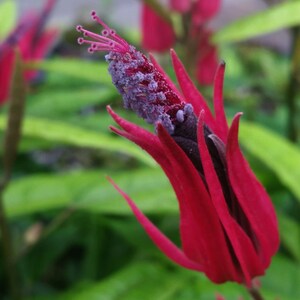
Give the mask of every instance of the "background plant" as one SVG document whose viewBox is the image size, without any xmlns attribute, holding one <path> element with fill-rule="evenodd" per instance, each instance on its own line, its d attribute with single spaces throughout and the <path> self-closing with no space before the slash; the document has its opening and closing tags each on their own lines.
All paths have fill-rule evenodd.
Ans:
<svg viewBox="0 0 300 300">
<path fill-rule="evenodd" d="M 14 260 L 21 294 L 29 299 L 214 299 L 217 292 L 230 299 L 247 298 L 243 290 L 234 284 L 216 286 L 209 282 L 204 276 L 178 268 L 160 256 L 137 224 L 124 202 L 104 178 L 109 173 L 137 202 L 140 208 L 171 237 L 176 240 L 177 220 L 177 205 L 169 185 L 163 174 L 146 154 L 127 142 L 112 135 L 107 128 L 111 121 L 105 110 L 106 104 L 112 104 L 119 112 L 121 108 L 121 101 L 110 81 L 104 60 L 89 61 L 79 56 L 62 55 L 61 48 L 72 41 L 72 52 L 77 50 L 75 31 L 71 28 L 62 33 L 62 39 L 53 56 L 43 62 L 22 64 L 22 68 L 43 70 L 46 79 L 17 95 L 18 99 L 26 96 L 26 113 L 23 122 L 22 135 L 13 169 L 12 178 L 3 195 L 6 216 L 9 222 L 9 230 L 15 255 Z M 269 299 L 296 299 L 300 296 L 299 283 L 299 229 L 300 173 L 299 128 L 299 89 L 298 30 L 300 5 L 299 1 L 285 1 L 262 12 L 227 26 L 215 34 L 213 39 L 219 48 L 219 56 L 226 60 L 225 101 L 227 113 L 232 116 L 237 111 L 245 111 L 245 119 L 241 126 L 240 140 L 251 165 L 267 189 L 275 205 L 280 222 L 281 248 L 261 284 L 262 293 Z M 259 47 L 246 39 L 281 28 L 292 28 L 294 40 L 290 56 L 281 54 L 266 47 Z M 6 258 L 1 252 L 0 288 L 2 297 L 10 298 L 3 263 Z M 14 5 L 5 6 L 2 2 L 0 9 L 0 14 L 5 16 L 5 25 L 13 27 Z M 8 105 L 1 107 L 0 122 L 1 138 L 7 131 Z M 122 111 L 122 116 L 141 123 L 129 112 Z M 137 41 L 133 32 L 125 32 L 131 42 Z M 5 242 L 1 232 L 1 246 Z M 211 93 L 207 87 L 207 100 Z M 4 158 L 4 146 L 0 153 Z"/>
</svg>

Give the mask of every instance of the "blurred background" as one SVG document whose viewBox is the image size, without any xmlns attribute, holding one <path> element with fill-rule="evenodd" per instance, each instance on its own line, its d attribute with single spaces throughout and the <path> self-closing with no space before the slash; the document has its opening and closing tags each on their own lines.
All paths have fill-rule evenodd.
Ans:
<svg viewBox="0 0 300 300">
<path fill-rule="evenodd" d="M 152 52 L 171 77 L 175 80 L 168 49 L 175 48 L 195 83 L 210 105 L 212 101 L 214 76 L 218 63 L 223 59 L 226 63 L 224 90 L 225 107 L 229 123 L 235 112 L 244 111 L 239 138 L 242 148 L 255 173 L 270 194 L 278 215 L 281 240 L 281 247 L 266 274 L 257 283 L 266 299 L 294 300 L 300 298 L 300 188 L 299 111 L 300 97 L 300 1 L 244 0 L 214 0 L 215 6 L 206 11 L 183 10 L 172 6 L 170 1 L 148 1 L 128 0 L 39 0 L 0 0 L 0 136 L 1 140 L 0 195 L 0 274 L 0 299 L 125 299 L 129 300 L 142 299 L 215 299 L 218 293 L 229 299 L 250 299 L 244 288 L 233 283 L 214 285 L 202 274 L 183 269 L 168 261 L 152 243 L 141 228 L 122 198 L 105 179 L 109 174 L 117 183 L 167 236 L 180 245 L 177 201 L 167 178 L 151 158 L 136 146 L 112 133 L 108 127 L 115 124 L 105 110 L 108 104 L 123 117 L 153 132 L 153 127 L 123 108 L 121 99 L 111 81 L 103 53 L 89 54 L 85 45 L 78 45 L 76 25 L 81 24 L 97 33 L 102 29 L 90 19 L 90 11 L 95 9 L 101 18 L 132 44 L 145 53 Z"/>
</svg>

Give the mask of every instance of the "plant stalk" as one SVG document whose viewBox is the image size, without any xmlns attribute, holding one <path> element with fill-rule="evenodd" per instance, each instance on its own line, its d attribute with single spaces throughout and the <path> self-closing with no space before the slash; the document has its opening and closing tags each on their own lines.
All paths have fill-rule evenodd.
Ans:
<svg viewBox="0 0 300 300">
<path fill-rule="evenodd" d="M 20 300 L 16 271 L 12 243 L 8 223 L 5 212 L 3 201 L 3 195 L 4 187 L 2 184 L 0 191 L 0 229 L 3 247 L 4 261 L 4 266 L 7 277 L 8 284 L 12 300 Z"/>
<path fill-rule="evenodd" d="M 297 92 L 299 91 L 300 79 L 300 26 L 292 28 L 293 40 L 291 63 L 291 66 L 289 80 L 287 88 L 286 97 L 286 103 L 288 112 L 287 129 L 287 133 L 289 140 L 295 143 L 297 142 L 298 136 L 297 127 L 298 129 L 297 122 L 297 106 L 296 102 L 297 96 Z"/>
<path fill-rule="evenodd" d="M 264 300 L 264 298 L 263 297 L 259 291 L 259 290 L 256 289 L 252 287 L 247 289 L 249 290 L 248 291 L 251 296 L 254 300 Z"/>
<path fill-rule="evenodd" d="M 22 122 L 24 114 L 24 110 L 26 93 L 26 88 L 24 80 L 22 63 L 20 54 L 17 50 L 15 53 L 15 66 L 12 81 L 12 85 L 7 125 L 3 143 L 3 176 L 0 181 L 0 231 L 2 239 L 4 263 L 10 294 L 12 300 L 20 300 L 20 285 L 18 281 L 17 272 L 11 234 L 9 227 L 9 223 L 5 211 L 4 200 L 3 198 L 4 192 L 10 180 L 14 163 L 16 158 L 19 141 L 20 142 Z"/>
</svg>

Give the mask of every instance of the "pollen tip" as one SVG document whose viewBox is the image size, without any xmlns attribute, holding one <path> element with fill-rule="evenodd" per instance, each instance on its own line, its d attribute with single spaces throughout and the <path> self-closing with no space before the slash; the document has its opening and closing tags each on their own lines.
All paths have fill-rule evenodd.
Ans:
<svg viewBox="0 0 300 300">
<path fill-rule="evenodd" d="M 183 123 L 184 121 L 184 114 L 183 110 L 178 110 L 176 114 L 176 118 L 178 122 Z"/>
<path fill-rule="evenodd" d="M 96 16 L 96 11 L 94 10 L 92 10 L 90 14 L 92 17 Z"/>
<path fill-rule="evenodd" d="M 78 44 L 80 44 L 80 45 L 84 43 L 84 39 L 81 37 L 80 36 L 77 40 Z"/>
<path fill-rule="evenodd" d="M 107 29 L 103 29 L 101 32 L 102 35 L 106 37 L 109 36 L 109 33 Z"/>
<path fill-rule="evenodd" d="M 80 32 L 81 32 L 83 28 L 82 25 L 77 25 L 76 28 L 77 31 Z"/>
<path fill-rule="evenodd" d="M 94 49 L 91 47 L 89 47 L 88 50 L 89 53 L 94 53 Z"/>
</svg>

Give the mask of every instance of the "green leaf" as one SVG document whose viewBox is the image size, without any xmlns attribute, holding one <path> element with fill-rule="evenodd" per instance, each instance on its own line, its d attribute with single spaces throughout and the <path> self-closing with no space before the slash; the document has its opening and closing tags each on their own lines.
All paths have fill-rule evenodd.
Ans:
<svg viewBox="0 0 300 300">
<path fill-rule="evenodd" d="M 239 137 L 242 144 L 250 153 L 258 158 L 266 164 L 271 170 L 275 172 L 279 179 L 297 198 L 300 202 L 300 187 L 299 183 L 300 179 L 300 150 L 296 146 L 272 131 L 261 126 L 242 121 L 241 124 Z"/>
<path fill-rule="evenodd" d="M 293 26 L 300 24 L 300 1 L 287 1 L 277 5 L 258 13 L 251 15 L 240 20 L 235 21 L 219 30 L 213 37 L 213 41 L 218 43 L 223 42 L 232 42 L 244 40 L 250 38 L 264 34 L 270 33 L 277 30 Z"/>
<path fill-rule="evenodd" d="M 273 259 L 271 266 L 268 269 L 265 276 L 261 278 L 262 286 L 262 294 L 268 296 L 267 300 L 268 299 L 272 300 L 278 298 L 278 299 L 287 300 L 300 299 L 300 284 L 299 286 L 300 278 L 300 269 L 298 264 L 279 255 L 276 255 Z"/>
<path fill-rule="evenodd" d="M 107 88 L 101 87 L 103 88 L 94 88 L 84 89 L 82 88 L 73 90 L 53 91 L 49 91 L 36 94 L 31 96 L 28 102 L 28 106 L 26 112 L 31 115 L 35 115 L 41 117 L 56 117 L 54 118 L 63 117 L 64 120 L 68 116 L 74 116 L 79 113 L 79 111 L 94 105 L 103 105 L 109 102 L 117 94 L 114 90 Z M 104 110 L 107 115 L 108 115 L 105 109 Z"/>
<path fill-rule="evenodd" d="M 11 217 L 26 215 L 38 212 L 44 212 L 53 209 L 60 209 L 68 207 L 85 210 L 94 213 L 131 215 L 132 213 L 123 199 L 119 194 L 105 178 L 108 173 L 125 192 L 129 194 L 132 198 L 143 211 L 147 213 L 178 213 L 177 202 L 171 187 L 166 177 L 159 168 L 146 168 L 135 171 L 125 171 L 114 174 L 110 171 L 105 172 L 101 171 L 85 171 L 62 174 L 40 174 L 13 181 L 10 184 L 4 195 L 6 206 L 7 214 Z"/>
<path fill-rule="evenodd" d="M 36 69 L 63 74 L 67 76 L 70 76 L 93 82 L 111 85 L 112 81 L 110 76 L 108 72 L 108 64 L 102 61 L 87 61 L 79 59 L 55 58 L 53 59 L 45 60 L 41 62 L 36 62 L 26 63 L 25 65 L 27 69 Z"/>
<path fill-rule="evenodd" d="M 1 22 L 0 31 L 0 41 L 6 38 L 8 34 L 12 31 L 16 23 L 17 12 L 16 5 L 15 1 L 9 0 L 7 0 L 0 4 L 0 18 Z"/>
<path fill-rule="evenodd" d="M 38 138 L 56 143 L 67 144 L 82 147 L 86 147 L 123 153 L 130 155 L 140 160 L 149 165 L 155 166 L 155 164 L 151 157 L 149 156 L 139 148 L 125 139 L 123 139 L 103 133 L 99 133 L 95 131 L 87 130 L 62 122 L 32 117 L 27 117 L 24 121 L 22 132 L 23 136 L 27 136 L 33 138 Z M 0 130 L 4 131 L 6 124 L 6 117 L 0 115 Z"/>
<path fill-rule="evenodd" d="M 299 253 L 300 245 L 300 225 L 295 221 L 287 216 L 286 216 L 282 214 L 278 214 L 278 218 L 280 231 L 281 242 L 293 257 L 299 262 L 300 262 L 300 251 Z"/>
<path fill-rule="evenodd" d="M 165 269 L 161 265 L 147 262 L 141 263 L 133 263 L 116 272 L 108 278 L 105 279 L 96 283 L 83 283 L 75 288 L 65 293 L 56 296 L 55 299 L 74 300 L 83 300 L 87 299 L 92 300 L 135 300 L 137 299 L 150 300 L 154 299 L 159 300 L 167 300 L 175 299 L 178 290 L 183 289 L 183 285 L 188 284 L 184 280 L 178 281 L 178 276 L 169 270 Z M 40 299 L 50 299 L 45 297 Z"/>
</svg>

